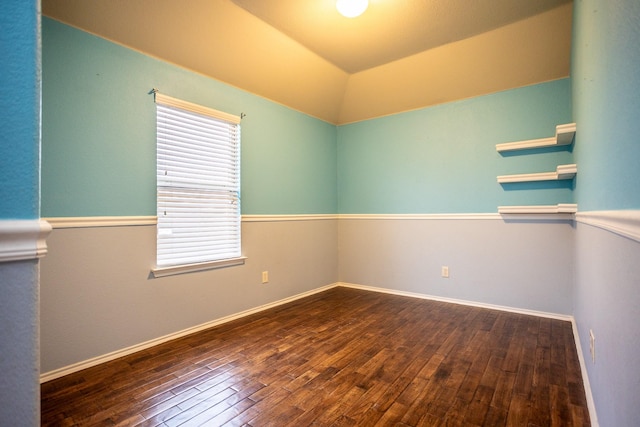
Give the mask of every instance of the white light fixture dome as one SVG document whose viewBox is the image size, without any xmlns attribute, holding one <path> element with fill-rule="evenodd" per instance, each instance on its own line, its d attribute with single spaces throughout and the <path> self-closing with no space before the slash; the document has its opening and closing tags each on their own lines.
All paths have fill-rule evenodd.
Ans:
<svg viewBox="0 0 640 427">
<path fill-rule="evenodd" d="M 368 0 L 336 0 L 336 6 L 337 10 L 344 16 L 350 18 L 354 18 L 361 15 L 367 9 L 368 5 Z"/>
</svg>

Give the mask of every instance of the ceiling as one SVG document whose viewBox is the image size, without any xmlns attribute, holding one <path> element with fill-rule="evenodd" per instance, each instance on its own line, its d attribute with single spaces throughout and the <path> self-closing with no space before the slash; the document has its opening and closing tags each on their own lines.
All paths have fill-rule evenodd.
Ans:
<svg viewBox="0 0 640 427">
<path fill-rule="evenodd" d="M 44 15 L 152 56 L 213 78 L 334 124 L 349 123 L 569 76 L 571 41 L 572 0 L 372 0 L 364 14 L 354 19 L 342 17 L 335 9 L 334 0 L 41 0 Z"/>
<path fill-rule="evenodd" d="M 335 0 L 230 0 L 236 4 L 348 73 L 354 73 L 378 66 L 427 50 L 489 31 L 541 13 L 572 1 L 570 0 L 398 0 L 370 0 L 370 5 L 363 15 L 356 18 L 346 18 L 339 14 L 335 7 Z"/>
</svg>

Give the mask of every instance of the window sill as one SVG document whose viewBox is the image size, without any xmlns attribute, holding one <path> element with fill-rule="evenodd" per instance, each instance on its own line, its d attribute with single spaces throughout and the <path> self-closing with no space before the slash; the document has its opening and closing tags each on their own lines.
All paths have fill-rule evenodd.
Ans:
<svg viewBox="0 0 640 427">
<path fill-rule="evenodd" d="M 154 278 L 158 278 L 168 276 L 202 271 L 240 265 L 244 264 L 247 257 L 242 256 L 240 257 L 227 259 L 193 264 L 188 264 L 163 267 L 156 267 L 151 270 L 151 272 Z"/>
</svg>

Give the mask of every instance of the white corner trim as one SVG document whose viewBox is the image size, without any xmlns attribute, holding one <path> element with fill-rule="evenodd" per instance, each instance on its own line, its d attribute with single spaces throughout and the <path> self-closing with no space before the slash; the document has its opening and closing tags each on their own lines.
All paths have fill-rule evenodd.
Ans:
<svg viewBox="0 0 640 427">
<path fill-rule="evenodd" d="M 462 300 L 425 294 L 403 291 L 392 289 L 375 287 L 342 282 L 338 282 L 338 286 L 390 294 L 395 295 L 436 301 L 456 304 L 481 308 L 484 308 L 514 313 L 566 321 L 570 321 L 574 318 L 570 315 L 546 312 L 541 311 L 510 307 L 484 303 L 466 300 Z"/>
<path fill-rule="evenodd" d="M 152 347 L 166 342 L 198 332 L 244 317 L 303 298 L 337 287 L 338 283 L 333 283 L 328 285 L 256 307 L 220 318 L 173 333 L 118 350 L 86 360 L 82 361 L 44 373 L 40 375 L 40 383 L 42 383 L 94 366 Z"/>
<path fill-rule="evenodd" d="M 640 242 L 640 210 L 619 210 L 617 211 L 602 211 L 580 212 L 576 213 L 576 221 L 580 223 L 586 224 L 603 229 L 633 240 Z"/>
<path fill-rule="evenodd" d="M 576 322 L 573 316 L 571 320 L 574 339 L 579 361 L 585 394 L 587 402 L 587 406 L 590 418 L 591 427 L 599 427 L 599 425 L 596 412 L 595 403 L 590 385 L 589 379 L 584 356 L 582 350 L 580 339 Z"/>
<path fill-rule="evenodd" d="M 37 259 L 47 255 L 47 250 L 46 239 L 51 231 L 51 226 L 47 221 L 40 219 L 34 219 L 30 220 L 0 220 L 0 262 L 5 262 Z"/>
<path fill-rule="evenodd" d="M 72 228 L 106 227 L 125 226 L 154 225 L 157 223 L 157 216 L 97 216 L 95 217 L 50 217 L 45 219 L 52 225 L 53 229 Z"/>
</svg>

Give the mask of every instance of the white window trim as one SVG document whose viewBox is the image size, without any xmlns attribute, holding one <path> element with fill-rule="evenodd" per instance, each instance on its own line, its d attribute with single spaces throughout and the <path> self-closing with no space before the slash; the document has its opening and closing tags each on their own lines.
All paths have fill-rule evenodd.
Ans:
<svg viewBox="0 0 640 427">
<path fill-rule="evenodd" d="M 241 255 L 237 257 L 214 260 L 187 264 L 183 264 L 154 266 L 151 270 L 152 275 L 156 278 L 180 274 L 210 270 L 240 265 L 244 265 L 247 256 Z M 230 114 L 206 107 L 164 95 L 154 90 L 155 101 L 156 103 L 207 116 L 234 124 L 240 124 L 241 117 Z M 241 215 L 239 215 L 238 222 L 241 223 Z"/>
<path fill-rule="evenodd" d="M 238 116 L 189 102 L 175 98 L 162 94 L 159 92 L 155 92 L 155 101 L 164 105 L 171 106 L 192 112 L 205 115 L 229 122 L 236 124 L 241 123 L 241 118 Z"/>
<path fill-rule="evenodd" d="M 155 267 L 151 270 L 154 277 L 157 278 L 187 273 L 204 271 L 209 270 L 222 268 L 241 265 L 245 265 L 246 256 L 241 256 L 241 257 L 219 260 L 207 262 L 163 267 Z"/>
</svg>

